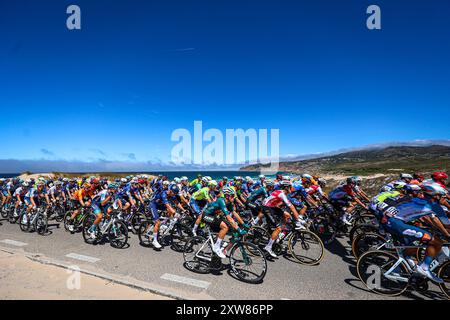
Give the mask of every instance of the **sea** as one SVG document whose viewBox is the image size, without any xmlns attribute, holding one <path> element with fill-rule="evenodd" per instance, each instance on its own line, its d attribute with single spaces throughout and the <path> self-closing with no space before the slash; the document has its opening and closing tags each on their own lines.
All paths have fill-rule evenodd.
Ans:
<svg viewBox="0 0 450 320">
<path fill-rule="evenodd" d="M 236 176 L 240 176 L 244 177 L 249 176 L 255 179 L 259 176 L 260 173 L 256 171 L 161 171 L 159 172 L 140 172 L 140 174 L 157 175 L 159 174 L 167 176 L 171 180 L 176 177 L 180 177 L 185 176 L 191 180 L 195 178 L 200 174 L 204 176 L 209 176 L 216 180 L 221 180 L 225 176 L 231 179 Z M 11 178 L 16 177 L 20 175 L 20 173 L 8 174 L 0 174 L 0 178 Z M 275 175 L 265 175 L 269 178 L 275 177 Z M 89 173 L 76 173 L 81 176 Z M 127 172 L 117 172 L 123 174 L 127 174 Z M 137 173 L 128 173 L 131 175 Z M 96 173 L 100 175 L 102 173 Z M 284 172 L 279 172 L 282 174 Z"/>
</svg>

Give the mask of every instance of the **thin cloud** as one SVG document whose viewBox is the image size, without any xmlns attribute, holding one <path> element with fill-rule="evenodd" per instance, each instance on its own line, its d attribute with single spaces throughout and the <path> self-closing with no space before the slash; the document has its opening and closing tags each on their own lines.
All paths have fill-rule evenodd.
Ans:
<svg viewBox="0 0 450 320">
<path fill-rule="evenodd" d="M 40 150 L 44 155 L 49 156 L 53 156 L 56 155 L 52 152 L 46 149 L 43 148 Z"/>
<path fill-rule="evenodd" d="M 181 52 L 192 51 L 196 50 L 196 48 L 180 48 L 178 49 L 172 50 L 176 52 Z"/>
<path fill-rule="evenodd" d="M 89 150 L 89 151 L 99 154 L 103 156 L 106 156 L 106 153 L 100 149 L 92 148 L 90 149 Z"/>
</svg>

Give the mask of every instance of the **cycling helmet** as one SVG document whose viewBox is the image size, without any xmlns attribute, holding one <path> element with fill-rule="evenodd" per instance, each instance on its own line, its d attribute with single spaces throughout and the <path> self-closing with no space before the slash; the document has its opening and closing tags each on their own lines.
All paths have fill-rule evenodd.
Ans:
<svg viewBox="0 0 450 320">
<path fill-rule="evenodd" d="M 267 177 L 264 175 L 259 175 L 259 179 L 264 179 Z"/>
<path fill-rule="evenodd" d="M 181 182 L 181 179 L 177 177 L 175 177 L 174 180 L 175 183 L 178 184 Z"/>
<path fill-rule="evenodd" d="M 254 180 L 251 178 L 246 181 L 248 184 L 254 184 Z"/>
<path fill-rule="evenodd" d="M 123 183 L 127 183 L 129 181 L 125 178 L 123 178 L 119 180 L 121 181 L 119 182 Z"/>
<path fill-rule="evenodd" d="M 427 184 L 422 186 L 422 189 L 424 193 L 430 196 L 443 196 L 447 194 L 447 191 L 438 184 L 434 183 L 432 184 Z"/>
<path fill-rule="evenodd" d="M 224 187 L 222 191 L 224 195 L 235 195 L 236 193 L 234 189 L 230 187 L 226 186 L 227 187 Z"/>
<path fill-rule="evenodd" d="M 290 181 L 291 179 L 292 178 L 288 175 L 284 175 L 283 177 L 282 175 L 282 180 L 285 180 Z"/>
<path fill-rule="evenodd" d="M 420 182 L 424 180 L 425 178 L 422 174 L 418 173 L 414 173 L 413 176 L 414 179 L 419 181 Z"/>
<path fill-rule="evenodd" d="M 438 181 L 444 180 L 448 179 L 448 175 L 446 173 L 442 172 L 433 172 L 431 176 L 433 180 Z"/>
<path fill-rule="evenodd" d="M 413 179 L 413 176 L 410 174 L 403 173 L 400 175 L 400 179 Z"/>
<path fill-rule="evenodd" d="M 407 184 L 405 182 L 401 181 L 395 181 L 394 183 L 393 181 L 393 186 L 395 190 L 401 190 L 405 188 Z"/>
<path fill-rule="evenodd" d="M 24 187 L 29 187 L 29 183 L 25 182 L 21 185 Z"/>
<path fill-rule="evenodd" d="M 211 179 L 210 178 L 205 176 L 205 177 L 202 178 L 202 182 L 207 183 L 211 181 Z"/>
<path fill-rule="evenodd" d="M 170 182 L 166 180 L 167 181 L 163 181 L 162 185 L 165 186 L 169 186 L 170 184 Z"/>
<path fill-rule="evenodd" d="M 112 183 L 108 185 L 108 189 L 114 189 L 114 190 L 118 188 L 118 186 L 114 183 Z"/>
<path fill-rule="evenodd" d="M 228 177 L 224 176 L 222 179 L 222 180 L 227 181 L 229 180 Z"/>
<path fill-rule="evenodd" d="M 311 175 L 307 174 L 302 174 L 301 177 L 307 179 L 311 180 L 313 177 Z"/>
<path fill-rule="evenodd" d="M 265 184 L 267 185 L 265 186 L 269 186 L 273 187 L 275 184 L 273 180 L 266 180 Z"/>
<path fill-rule="evenodd" d="M 91 184 L 89 183 L 85 183 L 83 187 L 83 188 L 88 189 L 86 188 L 91 188 Z"/>
<path fill-rule="evenodd" d="M 304 188 L 303 187 L 303 186 L 301 182 L 299 181 L 297 181 L 293 183 L 292 186 L 296 191 L 298 191 Z"/>
<path fill-rule="evenodd" d="M 212 180 L 208 182 L 208 186 L 211 186 L 216 187 L 218 185 L 217 181 L 213 180 Z"/>
<path fill-rule="evenodd" d="M 59 187 L 57 186 L 62 186 L 63 183 L 60 181 L 56 181 L 55 184 L 55 186 Z"/>
<path fill-rule="evenodd" d="M 405 190 L 408 192 L 418 192 L 422 191 L 422 189 L 419 185 L 413 184 L 409 184 L 405 186 Z"/>
<path fill-rule="evenodd" d="M 325 187 L 327 185 L 327 181 L 326 180 L 322 178 L 318 178 L 317 183 L 318 181 L 318 183 L 321 187 Z"/>
<path fill-rule="evenodd" d="M 356 185 L 357 183 L 356 179 L 354 178 L 356 177 L 348 177 L 346 181 L 348 183 L 346 184 L 351 184 Z"/>
<path fill-rule="evenodd" d="M 185 176 L 184 175 L 181 179 L 181 181 L 188 181 L 189 179 Z"/>
<path fill-rule="evenodd" d="M 291 181 L 289 180 L 283 180 L 280 182 L 280 186 L 284 188 L 287 187 L 291 187 L 292 185 Z"/>
</svg>

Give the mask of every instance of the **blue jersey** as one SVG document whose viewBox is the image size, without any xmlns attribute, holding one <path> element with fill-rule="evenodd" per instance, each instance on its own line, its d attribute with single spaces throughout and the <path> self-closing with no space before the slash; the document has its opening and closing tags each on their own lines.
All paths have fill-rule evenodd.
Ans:
<svg viewBox="0 0 450 320">
<path fill-rule="evenodd" d="M 411 222 L 418 219 L 422 217 L 429 216 L 433 214 L 439 218 L 444 225 L 450 225 L 450 222 L 445 212 L 441 206 L 437 203 L 432 202 L 424 199 L 418 198 L 414 198 L 407 202 L 402 202 L 394 207 L 388 208 L 385 212 L 386 216 L 404 221 L 405 222 Z"/>
</svg>

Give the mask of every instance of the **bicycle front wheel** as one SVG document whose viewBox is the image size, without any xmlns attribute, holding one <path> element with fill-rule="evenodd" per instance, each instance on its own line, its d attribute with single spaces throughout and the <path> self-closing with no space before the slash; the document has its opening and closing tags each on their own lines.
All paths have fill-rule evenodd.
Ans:
<svg viewBox="0 0 450 320">
<path fill-rule="evenodd" d="M 365 252 L 358 260 L 357 265 L 357 274 L 360 279 L 369 290 L 376 293 L 389 296 L 397 296 L 403 293 L 407 289 L 409 281 L 410 275 L 405 265 L 401 263 L 394 267 L 398 261 L 398 257 L 390 252 L 378 250 Z"/>
<path fill-rule="evenodd" d="M 322 259 L 324 255 L 324 245 L 322 241 L 319 236 L 312 232 L 307 230 L 297 230 L 289 237 L 288 246 L 289 252 L 293 258 L 301 264 L 308 265 L 315 265 L 319 264 Z"/>
<path fill-rule="evenodd" d="M 112 226 L 109 232 L 109 238 L 111 246 L 115 248 L 120 249 L 124 248 L 128 242 L 128 229 L 126 225 L 121 221 L 115 221 Z"/>
<path fill-rule="evenodd" d="M 249 242 L 240 242 L 235 244 L 231 250 L 229 259 L 232 270 L 238 279 L 244 282 L 255 284 L 262 282 L 267 272 L 267 261 L 263 252 L 257 245 Z"/>
<path fill-rule="evenodd" d="M 184 266 L 189 270 L 198 273 L 205 274 L 210 271 L 210 265 L 213 258 L 214 254 L 210 245 L 204 237 L 197 236 L 188 240 L 185 246 L 183 255 L 184 259 Z"/>
<path fill-rule="evenodd" d="M 445 283 L 439 284 L 439 286 L 442 292 L 446 295 L 447 299 L 450 299 L 450 261 L 446 261 L 439 269 L 437 276 L 441 278 L 444 282 Z"/>
<path fill-rule="evenodd" d="M 39 235 L 44 235 L 47 233 L 48 227 L 48 221 L 47 217 L 43 214 L 37 214 L 39 215 L 35 218 L 34 227 L 34 228 Z"/>
</svg>

